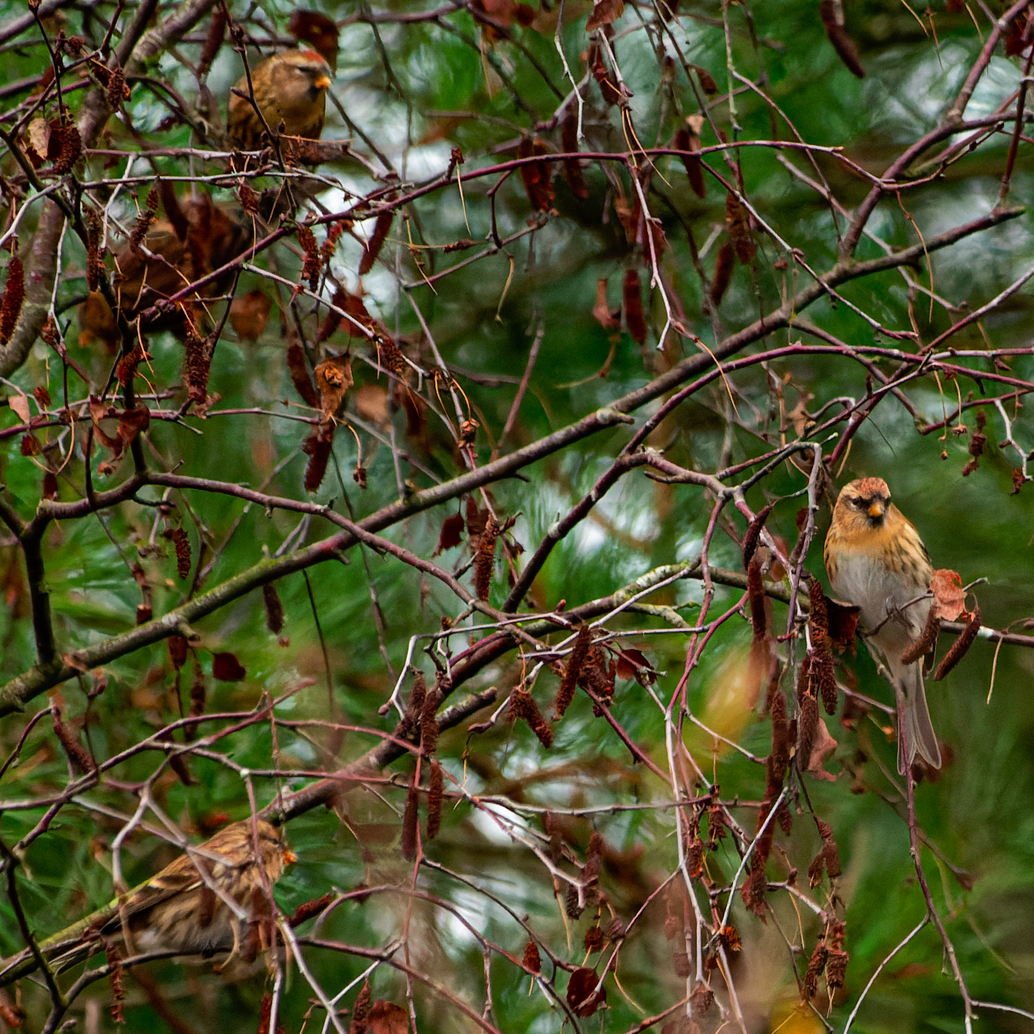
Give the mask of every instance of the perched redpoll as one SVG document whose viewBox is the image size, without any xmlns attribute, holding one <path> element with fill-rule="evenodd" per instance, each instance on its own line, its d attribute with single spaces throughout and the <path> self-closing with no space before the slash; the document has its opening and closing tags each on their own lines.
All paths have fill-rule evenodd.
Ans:
<svg viewBox="0 0 1034 1034">
<path fill-rule="evenodd" d="M 869 477 L 850 482 L 840 492 L 824 547 L 825 563 L 833 592 L 861 610 L 860 619 L 865 640 L 883 656 L 896 684 L 898 703 L 898 771 L 904 775 L 918 754 L 935 769 L 941 767 L 941 753 L 928 711 L 923 676 L 923 657 L 904 665 L 902 655 L 923 633 L 932 602 L 928 594 L 933 571 L 930 558 L 916 528 L 891 501 L 888 486 L 882 478 Z"/>
<path fill-rule="evenodd" d="M 324 126 L 326 93 L 331 84 L 332 71 L 326 61 L 313 50 L 280 52 L 264 60 L 250 71 L 254 98 L 265 120 L 264 126 L 249 95 L 248 76 L 242 77 L 231 92 L 228 103 L 228 131 L 231 142 L 242 150 L 253 151 L 267 145 L 267 129 L 275 135 L 281 122 L 284 135 L 319 140 Z"/>
<path fill-rule="evenodd" d="M 41 943 L 39 948 L 55 973 L 82 962 L 104 944 L 120 942 L 126 955 L 161 952 L 210 957 L 220 952 L 252 959 L 269 944 L 272 908 L 268 891 L 295 857 L 284 841 L 283 833 L 267 822 L 247 819 L 226 827 L 205 843 L 186 852 L 152 878 L 65 931 Z M 26 951 L 0 972 L 0 986 L 35 970 L 35 959 Z"/>
</svg>

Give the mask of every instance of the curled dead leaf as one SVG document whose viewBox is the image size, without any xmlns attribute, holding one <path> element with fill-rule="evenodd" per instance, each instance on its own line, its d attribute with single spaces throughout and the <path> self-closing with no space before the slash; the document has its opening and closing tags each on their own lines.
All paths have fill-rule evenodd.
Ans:
<svg viewBox="0 0 1034 1034">
<path fill-rule="evenodd" d="M 606 989 L 601 986 L 597 989 L 600 982 L 600 978 L 593 969 L 582 967 L 572 973 L 568 986 L 566 997 L 568 1003 L 577 1016 L 586 1017 L 593 1015 L 602 1004 L 606 1002 Z"/>
<path fill-rule="evenodd" d="M 586 32 L 590 33 L 604 26 L 610 25 L 622 15 L 624 10 L 624 0 L 594 0 L 594 6 L 586 24 Z"/>
<path fill-rule="evenodd" d="M 230 325 L 242 340 L 255 341 L 262 335 L 272 308 L 272 300 L 262 289 L 256 289 L 246 294 L 233 299 L 229 316 Z"/>
<path fill-rule="evenodd" d="M 620 329 L 620 309 L 615 313 L 611 312 L 607 299 L 607 278 L 599 278 L 597 288 L 597 296 L 592 312 L 593 316 L 606 331 L 615 331 Z"/>
<path fill-rule="evenodd" d="M 820 779 L 828 781 L 835 781 L 836 777 L 823 767 L 825 763 L 832 755 L 836 749 L 838 743 L 830 734 L 825 723 L 820 717 L 816 723 L 811 746 L 810 756 L 805 770 Z"/>
<path fill-rule="evenodd" d="M 965 593 L 962 588 L 961 576 L 955 571 L 948 569 L 937 569 L 931 578 L 930 589 L 934 597 L 933 610 L 938 618 L 949 621 L 970 619 L 970 615 L 965 606 Z"/>
<path fill-rule="evenodd" d="M 320 394 L 320 409 L 327 420 L 338 415 L 343 406 L 346 393 L 353 383 L 350 355 L 346 351 L 343 355 L 330 357 L 317 365 L 314 371 L 316 384 Z"/>
</svg>

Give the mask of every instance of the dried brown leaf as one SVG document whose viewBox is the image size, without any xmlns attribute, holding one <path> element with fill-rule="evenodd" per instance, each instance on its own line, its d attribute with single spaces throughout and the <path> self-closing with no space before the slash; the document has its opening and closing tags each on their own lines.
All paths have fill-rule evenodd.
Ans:
<svg viewBox="0 0 1034 1034">
<path fill-rule="evenodd" d="M 232 327 L 241 339 L 255 342 L 264 332 L 272 306 L 272 300 L 268 294 L 260 289 L 256 289 L 244 295 L 235 297 L 230 307 L 229 320 Z"/>
<path fill-rule="evenodd" d="M 522 181 L 530 203 L 535 211 L 549 211 L 554 199 L 554 193 L 550 178 L 550 167 L 545 161 L 532 161 L 521 164 L 519 168 Z M 543 141 L 525 136 L 517 148 L 517 157 L 523 159 L 548 153 L 548 149 Z"/>
<path fill-rule="evenodd" d="M 606 989 L 601 986 L 597 989 L 600 979 L 593 969 L 582 967 L 573 972 L 570 978 L 566 995 L 567 1002 L 577 1016 L 586 1017 L 593 1015 L 602 1004 L 606 1002 Z"/>
<path fill-rule="evenodd" d="M 620 310 L 611 313 L 607 299 L 607 278 L 599 278 L 597 285 L 597 296 L 592 312 L 593 316 L 606 331 L 615 331 L 620 329 Z"/>
<path fill-rule="evenodd" d="M 637 344 L 641 345 L 645 343 L 647 335 L 647 326 L 643 308 L 640 279 L 638 271 L 634 268 L 626 271 L 623 286 L 623 304 L 625 324 L 630 335 Z"/>
<path fill-rule="evenodd" d="M 604 26 L 610 25 L 624 13 L 624 0 L 594 0 L 593 9 L 586 23 L 586 32 L 590 33 Z"/>
<path fill-rule="evenodd" d="M 962 587 L 962 579 L 958 572 L 948 569 L 939 569 L 934 571 L 930 585 L 934 600 L 931 610 L 938 618 L 946 621 L 967 620 L 969 616 L 965 606 L 965 593 Z"/>
<path fill-rule="evenodd" d="M 446 550 L 461 544 L 465 523 L 462 514 L 457 513 L 446 518 L 442 524 L 439 540 L 433 556 L 437 556 Z"/>
<path fill-rule="evenodd" d="M 234 653 L 230 652 L 221 652 L 213 655 L 212 671 L 213 677 L 220 681 L 238 682 L 243 680 L 247 674 L 246 670 L 239 662 Z"/>
<path fill-rule="evenodd" d="M 378 998 L 374 1003 L 370 1011 L 369 1030 L 372 1034 L 409 1034 L 409 1019 L 408 1012 L 400 1006 Z"/>
<path fill-rule="evenodd" d="M 351 358 L 349 353 L 337 356 L 332 356 L 317 365 L 314 371 L 316 385 L 320 395 L 320 408 L 325 420 L 330 420 L 340 414 L 343 407 L 346 393 L 353 383 L 351 371 Z"/>
</svg>

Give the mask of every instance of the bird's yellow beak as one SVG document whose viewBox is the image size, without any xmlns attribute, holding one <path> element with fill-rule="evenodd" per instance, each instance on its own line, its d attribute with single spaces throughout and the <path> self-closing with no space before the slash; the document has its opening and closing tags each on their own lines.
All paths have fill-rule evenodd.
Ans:
<svg viewBox="0 0 1034 1034">
<path fill-rule="evenodd" d="M 284 862 L 285 866 L 295 863 L 297 861 L 297 857 L 294 852 L 289 849 L 284 849 Z"/>
<path fill-rule="evenodd" d="M 867 512 L 871 519 L 876 519 L 882 517 L 885 511 L 884 505 L 880 502 L 873 502 L 869 507 Z"/>
<path fill-rule="evenodd" d="M 330 88 L 331 84 L 331 79 L 325 75 L 320 75 L 314 82 L 315 87 L 320 90 L 326 90 Z"/>
</svg>

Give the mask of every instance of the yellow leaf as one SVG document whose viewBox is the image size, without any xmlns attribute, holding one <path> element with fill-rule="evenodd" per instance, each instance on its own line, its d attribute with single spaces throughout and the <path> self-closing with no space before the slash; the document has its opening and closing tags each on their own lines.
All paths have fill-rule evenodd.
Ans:
<svg viewBox="0 0 1034 1034">
<path fill-rule="evenodd" d="M 821 1034 L 824 1028 L 820 1020 L 811 1009 L 796 1002 L 781 1002 L 774 1007 L 768 1029 L 769 1034 Z"/>
<path fill-rule="evenodd" d="M 731 742 L 738 742 L 753 714 L 764 673 L 760 664 L 752 659 L 749 644 L 731 647 L 710 680 L 705 703 L 696 716 L 706 729 Z M 706 764 L 713 756 L 727 754 L 733 747 L 698 727 L 694 727 L 687 733 L 687 747 L 701 765 Z"/>
</svg>

